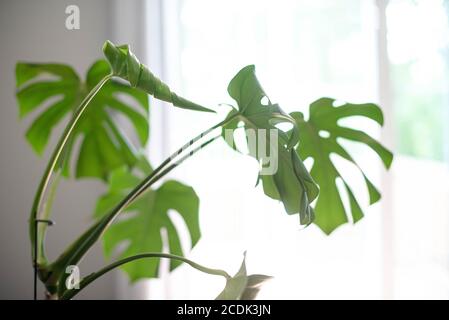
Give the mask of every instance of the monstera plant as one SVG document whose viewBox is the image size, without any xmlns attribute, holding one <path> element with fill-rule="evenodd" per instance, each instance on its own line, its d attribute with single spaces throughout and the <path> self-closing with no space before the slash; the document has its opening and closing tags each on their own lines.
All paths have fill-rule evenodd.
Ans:
<svg viewBox="0 0 449 320">
<path fill-rule="evenodd" d="M 20 117 L 37 114 L 26 133 L 26 138 L 35 152 L 40 155 L 46 150 L 53 128 L 66 121 L 65 128 L 52 152 L 47 166 L 37 189 L 30 215 L 29 228 L 35 276 L 45 285 L 47 297 L 54 299 L 70 299 L 99 277 L 117 267 L 122 268 L 132 281 L 157 277 L 160 259 L 170 259 L 171 271 L 183 263 L 203 272 L 224 277 L 227 283 L 217 299 L 253 299 L 261 286 L 270 277 L 263 275 L 246 275 L 245 259 L 234 277 L 222 270 L 208 268 L 187 259 L 178 233 L 168 213 L 169 209 L 177 211 L 184 221 L 193 247 L 200 240 L 199 199 L 193 188 L 175 180 L 166 180 L 155 189 L 154 184 L 197 152 L 216 140 L 224 138 L 234 150 L 234 131 L 240 128 L 257 132 L 253 146 L 247 138 L 249 154 L 263 164 L 267 160 L 260 148 L 274 152 L 277 162 L 276 170 L 267 175 L 261 164 L 258 180 L 265 195 L 282 202 L 287 214 L 299 214 L 299 224 L 306 225 L 315 224 L 327 234 L 349 221 L 348 215 L 354 223 L 363 217 L 362 208 L 348 184 L 341 176 L 330 155 L 335 154 L 351 162 L 361 171 L 360 167 L 338 141 L 340 137 L 365 144 L 376 152 L 388 169 L 393 155 L 373 138 L 361 131 L 339 125 L 338 120 L 353 116 L 362 116 L 383 124 L 381 108 L 373 104 L 351 104 L 337 105 L 333 99 L 322 98 L 312 103 L 308 119 L 300 112 L 286 113 L 276 104 L 272 103 L 256 78 L 255 66 L 243 67 L 229 83 L 228 92 L 235 102 L 227 116 L 189 141 L 154 169 L 142 151 L 149 140 L 149 96 L 169 103 L 175 107 L 201 112 L 214 112 L 212 108 L 205 107 L 177 95 L 136 58 L 127 45 L 117 46 L 107 40 L 103 47 L 105 59 L 93 63 L 83 80 L 70 66 L 52 63 L 18 63 L 16 67 L 17 97 Z M 99 179 L 108 187 L 106 193 L 99 197 L 94 212 L 92 225 L 76 239 L 53 261 L 48 261 L 45 250 L 45 238 L 59 179 L 69 177 Z M 74 283 L 68 268 L 79 263 L 92 246 L 101 239 L 106 257 L 118 256 L 114 262 Z M 362 170 L 371 203 L 380 200 L 380 193 Z M 343 180 L 350 211 L 346 212 L 340 192 L 336 184 L 337 179 Z M 117 115 L 126 117 L 132 125 L 133 132 L 126 133 L 121 128 Z M 314 159 L 310 173 L 302 162 L 308 158 Z M 290 123 L 289 129 L 281 129 L 280 123 Z M 124 219 L 118 217 L 125 212 L 134 213 Z M 161 238 L 161 229 L 166 229 L 166 241 Z M 164 247 L 168 247 L 169 253 L 162 252 Z M 136 139 L 130 139 L 128 134 L 134 134 Z"/>
</svg>

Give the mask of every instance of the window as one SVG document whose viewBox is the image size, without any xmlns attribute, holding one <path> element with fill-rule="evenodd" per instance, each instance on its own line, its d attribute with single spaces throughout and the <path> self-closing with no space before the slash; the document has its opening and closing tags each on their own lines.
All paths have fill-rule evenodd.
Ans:
<svg viewBox="0 0 449 320">
<path fill-rule="evenodd" d="M 449 63 L 449 27 L 448 23 L 449 9 L 445 7 L 443 1 L 416 1 L 392 0 L 387 10 L 389 51 L 394 98 L 393 102 L 395 113 L 397 151 L 402 154 L 424 159 L 430 159 L 440 161 L 447 160 L 447 147 L 448 132 L 444 125 L 444 119 L 449 119 L 449 112 L 447 107 L 449 99 L 448 79 Z"/>
<path fill-rule="evenodd" d="M 389 66 L 377 63 L 379 50 L 376 35 L 379 20 L 377 4 L 385 1 L 346 0 L 342 1 L 202 0 L 173 0 L 162 2 L 165 21 L 162 25 L 164 67 L 164 79 L 185 96 L 206 105 L 233 103 L 226 93 L 227 83 L 240 68 L 248 64 L 255 64 L 258 76 L 271 99 L 287 111 L 299 110 L 307 113 L 309 103 L 324 95 L 352 102 L 379 101 L 378 76 L 381 67 L 391 78 L 391 105 L 382 106 L 395 116 L 388 120 L 394 131 L 386 141 L 396 154 L 392 171 L 384 175 L 379 161 L 358 144 L 349 145 L 372 180 L 392 191 L 382 203 L 368 207 L 364 188 L 359 188 L 366 217 L 355 226 L 349 224 L 341 227 L 328 238 L 314 225 L 302 231 L 296 217 L 285 214 L 282 205 L 264 196 L 262 191 L 254 188 L 258 168 L 253 159 L 232 151 L 222 141 L 205 149 L 172 174 L 194 186 L 201 198 L 200 212 L 203 237 L 190 256 L 205 264 L 235 270 L 241 261 L 243 251 L 248 250 L 248 271 L 273 275 L 275 279 L 261 293 L 260 298 L 274 299 L 343 298 L 449 298 L 449 238 L 449 196 L 447 158 L 449 136 L 443 120 L 449 118 L 449 111 L 447 11 L 442 1 L 391 0 L 386 10 Z M 211 293 L 219 292 L 223 284 L 221 279 L 213 279 L 183 267 L 161 280 L 151 280 L 150 296 L 165 298 L 211 298 Z M 169 151 L 173 151 L 189 139 L 219 120 L 220 116 L 202 114 L 176 109 L 165 112 L 164 140 Z M 343 161 L 340 165 L 345 176 L 357 186 L 363 181 Z M 381 136 L 376 126 L 353 119 L 351 125 L 358 126 L 376 136 Z M 385 212 L 391 215 L 392 224 L 386 236 Z M 223 115 L 230 109 L 223 105 L 215 108 Z M 160 292 L 151 291 L 151 286 L 166 288 Z"/>
<path fill-rule="evenodd" d="M 448 262 L 449 248 L 449 175 L 448 170 L 449 132 L 447 128 L 449 117 L 449 27 L 448 22 L 449 12 L 446 1 L 435 0 L 429 1 L 391 0 L 387 9 L 388 49 L 391 66 L 390 71 L 392 82 L 392 99 L 395 129 L 394 136 L 397 155 L 392 178 L 393 192 L 395 270 L 394 274 L 395 296 L 399 298 L 448 298 L 449 292 Z"/>
</svg>

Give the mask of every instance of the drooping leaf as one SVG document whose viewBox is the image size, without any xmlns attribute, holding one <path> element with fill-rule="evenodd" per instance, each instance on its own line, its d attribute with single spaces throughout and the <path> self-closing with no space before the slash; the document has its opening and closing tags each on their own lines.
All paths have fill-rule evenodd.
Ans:
<svg viewBox="0 0 449 320">
<path fill-rule="evenodd" d="M 136 162 L 136 158 L 134 149 L 121 132 L 114 118 L 113 113 L 121 114 L 130 121 L 142 145 L 147 142 L 149 130 L 148 119 L 149 107 L 147 95 L 140 91 L 118 81 L 109 80 L 93 99 L 75 130 L 64 151 L 65 157 L 64 173 L 69 176 L 71 157 L 77 156 L 74 172 L 76 177 L 97 177 L 105 179 L 111 170 L 124 165 L 131 166 Z M 16 84 L 18 88 L 17 96 L 20 116 L 24 117 L 37 109 L 38 114 L 32 123 L 26 134 L 27 139 L 36 153 L 42 154 L 48 143 L 51 134 L 55 127 L 67 116 L 71 116 L 86 95 L 102 78 L 110 73 L 110 68 L 107 62 L 103 60 L 99 60 L 92 65 L 88 71 L 85 82 L 82 82 L 74 70 L 70 66 L 59 64 L 42 64 L 18 63 L 16 67 Z M 78 154 L 74 156 L 74 150 L 77 140 L 81 140 L 80 148 Z M 135 102 L 130 104 L 130 98 Z M 46 76 L 45 80 L 39 76 Z"/>
<path fill-rule="evenodd" d="M 199 200 L 193 188 L 176 181 L 171 180 L 165 182 L 156 190 L 151 189 L 134 201 L 125 211 L 124 219 L 117 221 L 108 228 L 103 237 L 104 251 L 107 256 L 111 256 L 120 245 L 125 245 L 120 254 L 120 258 L 125 258 L 134 255 L 147 252 L 162 252 L 164 242 L 161 233 L 162 229 L 166 230 L 169 252 L 175 255 L 183 256 L 184 254 L 178 232 L 173 222 L 168 214 L 169 210 L 175 210 L 180 214 L 185 223 L 191 239 L 192 247 L 197 243 L 200 237 L 199 219 L 198 215 L 199 209 Z M 125 167 L 114 170 L 110 178 L 109 191 L 98 200 L 95 217 L 100 218 L 106 214 L 140 182 L 141 178 L 132 173 Z M 158 277 L 159 259 L 145 259 L 122 266 L 132 281 L 144 278 Z M 145 158 L 140 158 L 139 163 L 139 174 L 147 175 L 151 173 L 151 168 Z M 170 260 L 170 270 L 177 267 L 181 262 L 177 260 Z"/>
<path fill-rule="evenodd" d="M 225 131 L 235 132 L 239 122 L 243 122 L 246 130 L 253 130 L 255 146 L 248 138 L 248 148 L 251 156 L 255 158 L 261 163 L 267 163 L 275 157 L 277 161 L 277 168 L 272 173 L 268 170 L 267 174 L 259 173 L 259 178 L 262 182 L 265 194 L 270 197 L 282 201 L 286 211 L 290 214 L 300 213 L 300 224 L 310 224 L 313 219 L 313 210 L 309 204 L 318 196 L 318 188 L 293 148 L 298 143 L 298 136 L 295 121 L 276 104 L 272 104 L 256 78 L 254 65 L 250 65 L 242 69 L 231 81 L 228 87 L 229 94 L 238 103 L 238 110 L 232 110 L 228 117 L 236 116 L 233 120 L 223 127 L 223 134 L 228 143 L 234 144 L 233 135 Z M 293 129 L 288 133 L 277 128 L 276 125 L 283 122 L 293 123 Z M 274 131 L 278 137 L 272 141 L 270 135 Z"/>
<path fill-rule="evenodd" d="M 233 277 L 227 280 L 226 285 L 222 292 L 217 296 L 216 300 L 251 300 L 255 299 L 260 290 L 261 287 L 264 283 L 273 278 L 270 276 L 255 274 L 256 275 L 247 275 L 246 264 L 246 254 L 239 270 Z"/>
<path fill-rule="evenodd" d="M 131 51 L 128 45 L 115 46 L 111 41 L 106 41 L 103 47 L 103 51 L 106 58 L 109 62 L 112 68 L 114 75 L 118 76 L 128 81 L 132 87 L 136 87 L 155 97 L 156 98 L 170 103 L 177 107 L 199 111 L 214 112 L 213 110 L 206 108 L 177 95 L 177 94 L 171 91 L 169 87 L 152 73 L 148 68 L 148 67 L 141 63 Z"/>
<path fill-rule="evenodd" d="M 300 134 L 300 142 L 297 147 L 298 154 L 304 160 L 310 157 L 314 160 L 311 172 L 312 177 L 318 184 L 320 188 L 320 193 L 314 209 L 316 217 L 314 222 L 328 235 L 340 225 L 348 222 L 348 214 L 345 209 L 337 185 L 337 179 L 341 179 L 348 194 L 352 219 L 355 223 L 363 217 L 363 212 L 349 185 L 341 176 L 331 159 L 330 155 L 335 154 L 351 162 L 359 169 L 363 176 L 370 196 L 370 204 L 377 202 L 380 198 L 380 193 L 347 151 L 341 145 L 338 141 L 340 138 L 363 143 L 375 151 L 387 169 L 391 164 L 393 155 L 377 141 L 365 133 L 361 131 L 339 125 L 338 120 L 353 116 L 362 116 L 373 120 L 383 126 L 383 117 L 381 109 L 376 104 L 353 104 L 347 103 L 341 106 L 334 107 L 334 99 L 322 98 L 310 104 L 310 116 L 306 122 L 302 113 L 298 112 L 291 113 L 298 126 Z M 328 138 L 325 134 L 320 135 L 320 131 L 327 132 Z"/>
</svg>

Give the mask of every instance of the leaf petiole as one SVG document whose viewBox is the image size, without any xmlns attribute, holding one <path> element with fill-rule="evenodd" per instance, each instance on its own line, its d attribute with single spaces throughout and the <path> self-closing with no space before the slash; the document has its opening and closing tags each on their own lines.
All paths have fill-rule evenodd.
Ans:
<svg viewBox="0 0 449 320">
<path fill-rule="evenodd" d="M 239 115 L 234 114 L 213 126 L 192 139 L 163 162 L 148 176 L 138 185 L 114 208 L 105 216 L 81 235 L 78 239 L 69 246 L 64 252 L 50 267 L 53 273 L 53 277 L 59 278 L 66 266 L 78 263 L 84 255 L 113 221 L 121 211 L 125 208 L 157 181 L 163 177 L 180 164 L 200 150 L 222 136 L 220 134 L 208 140 L 186 154 L 179 159 L 174 161 L 178 157 L 189 147 L 206 135 L 219 127 L 224 125 Z M 61 292 L 64 278 L 68 275 L 63 275 L 63 279 L 59 279 L 60 292 Z M 57 280 L 53 278 L 53 281 Z"/>
<path fill-rule="evenodd" d="M 203 266 L 184 257 L 170 254 L 162 253 L 145 253 L 129 257 L 123 259 L 115 262 L 105 267 L 100 270 L 89 275 L 83 279 L 79 283 L 79 289 L 73 290 L 75 289 L 67 290 L 61 297 L 62 300 L 66 300 L 72 298 L 92 282 L 108 272 L 124 264 L 137 260 L 147 258 L 163 258 L 177 260 L 184 262 L 188 264 L 192 267 L 200 271 L 208 274 L 221 276 L 227 279 L 228 281 L 231 277 L 226 271 L 218 269 L 214 269 Z"/>
<path fill-rule="evenodd" d="M 35 222 L 38 217 L 40 212 L 45 206 L 43 202 L 52 174 L 54 171 L 64 148 L 69 139 L 69 138 L 81 116 L 84 112 L 90 102 L 108 80 L 112 79 L 112 75 L 108 75 L 101 80 L 86 96 L 83 100 L 66 127 L 58 143 L 51 156 L 40 182 L 36 192 L 31 211 L 29 223 L 29 229 L 32 248 L 32 255 L 33 261 L 36 261 L 38 265 L 47 263 L 43 243 L 45 228 L 40 230 L 36 236 L 35 233 Z M 34 252 L 35 242 L 37 238 L 39 252 Z"/>
</svg>

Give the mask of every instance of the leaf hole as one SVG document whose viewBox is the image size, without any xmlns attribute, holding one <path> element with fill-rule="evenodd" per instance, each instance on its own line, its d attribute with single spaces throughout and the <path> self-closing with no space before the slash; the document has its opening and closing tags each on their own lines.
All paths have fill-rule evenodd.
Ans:
<svg viewBox="0 0 449 320">
<path fill-rule="evenodd" d="M 329 138 L 330 136 L 330 132 L 326 130 L 320 130 L 319 132 L 319 136 L 323 138 Z"/>
<path fill-rule="evenodd" d="M 275 124 L 275 127 L 280 130 L 286 132 L 291 131 L 289 130 L 293 129 L 293 124 L 289 122 L 282 122 Z"/>
<path fill-rule="evenodd" d="M 240 126 L 240 122 L 238 128 L 234 130 L 234 139 L 235 147 L 243 154 L 249 154 L 249 150 L 247 140 L 247 135 L 244 127 Z"/>
<path fill-rule="evenodd" d="M 304 165 L 309 172 L 310 172 L 312 168 L 314 163 L 314 159 L 311 157 L 307 157 L 307 158 L 303 160 Z"/>
<path fill-rule="evenodd" d="M 261 105 L 266 106 L 268 106 L 270 104 L 270 100 L 269 99 L 267 96 L 263 96 L 260 101 Z"/>
<path fill-rule="evenodd" d="M 189 252 L 193 246 L 192 239 L 190 235 L 188 227 L 182 215 L 176 210 L 170 209 L 167 214 L 168 214 L 169 218 L 173 224 L 173 226 L 178 235 L 180 241 L 181 247 L 183 252 Z M 167 244 L 171 253 L 176 248 L 170 248 L 167 240 Z M 167 236 L 171 236 L 169 235 L 167 230 Z M 173 237 L 176 235 L 171 235 Z"/>
<path fill-rule="evenodd" d="M 348 223 L 352 224 L 354 223 L 353 218 L 351 212 L 350 204 L 349 200 L 343 179 L 341 177 L 337 177 L 335 180 L 335 184 L 343 206 Z"/>
<path fill-rule="evenodd" d="M 340 179 L 342 179 L 346 182 L 353 192 L 355 197 L 360 205 L 365 203 L 369 203 L 369 196 L 366 190 L 366 185 L 363 176 L 360 172 L 355 166 L 353 162 L 349 161 L 348 160 L 333 152 L 330 155 L 330 159 L 340 175 Z M 347 198 L 347 192 L 345 187 L 341 194 L 341 198 Z M 372 167 L 373 163 L 368 161 L 368 165 Z"/>
<path fill-rule="evenodd" d="M 346 102 L 342 100 L 334 100 L 332 104 L 333 107 L 338 107 L 342 106 L 346 104 Z"/>
</svg>

